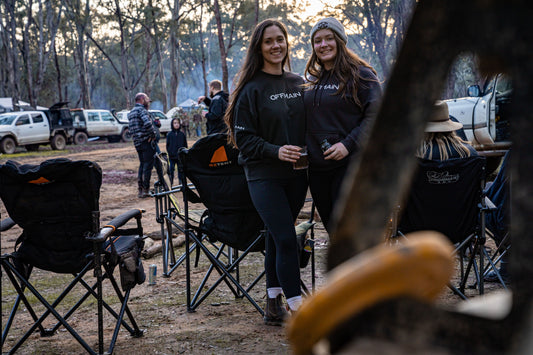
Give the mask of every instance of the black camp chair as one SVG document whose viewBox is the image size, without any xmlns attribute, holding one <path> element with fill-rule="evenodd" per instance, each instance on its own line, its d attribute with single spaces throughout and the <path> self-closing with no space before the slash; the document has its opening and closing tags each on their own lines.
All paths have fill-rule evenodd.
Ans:
<svg viewBox="0 0 533 355">
<path fill-rule="evenodd" d="M 15 290 L 13 299 L 9 294 L 7 285 L 2 285 L 2 305 L 13 304 L 12 310 L 6 322 L 3 318 L 2 349 L 9 343 L 11 347 L 9 353 L 15 352 L 37 330 L 41 336 L 51 336 L 62 328 L 69 332 L 89 354 L 104 354 L 104 308 L 111 315 L 114 329 L 107 352 L 112 354 L 121 326 L 136 338 L 144 334 L 139 328 L 128 306 L 130 291 L 137 284 L 143 282 L 145 277 L 140 256 L 143 244 L 142 235 L 141 210 L 132 210 L 117 217 L 100 229 L 99 213 L 99 194 L 102 178 L 102 171 L 98 165 L 89 161 L 71 161 L 67 159 L 52 159 L 37 165 L 21 165 L 11 160 L 0 166 L 0 196 L 10 217 L 1 223 L 1 231 L 6 230 L 16 224 L 22 228 L 22 233 L 16 243 L 16 251 L 1 255 L 1 267 Z M 69 323 L 74 313 L 91 296 L 95 297 L 98 317 L 95 325 L 98 337 L 98 349 L 94 350 Z M 38 291 L 30 277 L 34 268 L 59 274 L 72 274 L 74 278 L 54 301 L 48 301 L 45 291 Z M 21 336 L 12 329 L 13 324 L 28 324 L 28 330 Z M 68 296 L 70 300 L 75 295 L 81 298 L 72 306 L 61 302 Z M 118 264 L 122 291 L 112 273 Z M 104 293 L 104 280 L 109 280 L 113 291 Z M 115 297 L 120 307 L 116 312 L 109 304 Z M 130 228 L 124 225 L 133 218 L 136 224 Z M 27 312 L 21 312 L 21 301 Z M 17 340 L 6 340 L 10 339 L 20 336 Z"/>
<path fill-rule="evenodd" d="M 194 189 L 192 183 L 184 187 L 182 185 L 172 186 L 169 174 L 169 165 L 167 153 L 161 152 L 155 155 L 154 163 L 158 177 L 154 185 L 154 191 L 152 195 L 155 199 L 156 221 L 160 224 L 162 249 L 162 276 L 168 277 L 182 264 L 185 259 L 185 253 L 177 258 L 173 239 L 174 231 L 185 234 L 185 228 L 184 221 L 187 219 L 198 226 L 205 211 L 205 208 L 194 210 L 187 210 L 187 216 L 185 210 L 182 206 L 182 200 L 181 196 L 182 188 L 187 193 L 189 201 L 197 202 L 201 202 L 198 196 L 189 190 Z M 196 249 L 196 243 L 191 243 L 190 252 Z"/>
<path fill-rule="evenodd" d="M 406 204 L 400 213 L 397 235 L 402 236 L 410 232 L 422 230 L 436 230 L 447 236 L 456 246 L 456 251 L 459 255 L 461 276 L 458 289 L 450 284 L 451 290 L 461 297 L 466 298 L 464 294 L 469 275 L 473 272 L 480 295 L 484 293 L 483 274 L 486 260 L 494 269 L 494 265 L 485 247 L 486 238 L 485 227 L 485 214 L 496 207 L 483 193 L 485 182 L 485 158 L 481 156 L 475 156 L 466 158 L 452 159 L 445 161 L 418 160 L 418 166 Z"/>
<path fill-rule="evenodd" d="M 496 206 L 497 208 L 486 214 L 486 227 L 488 235 L 495 241 L 497 247 L 491 257 L 492 261 L 496 264 L 501 261 L 506 263 L 511 246 L 511 240 L 509 228 L 510 218 L 510 199 L 511 191 L 508 167 L 508 161 L 510 154 L 509 150 L 503 158 L 500 168 L 496 177 L 486 188 L 484 192 Z M 485 277 L 493 268 L 489 264 L 484 273 Z M 496 277 L 500 278 L 500 283 L 504 282 L 502 275 L 494 273 Z"/>
<path fill-rule="evenodd" d="M 194 192 L 190 185 L 180 186 L 167 191 L 163 183 L 156 184 L 156 207 L 162 228 L 162 237 L 168 239 L 174 229 L 184 232 L 186 237 L 185 253 L 170 265 L 173 271 L 178 264 L 186 260 L 187 306 L 189 311 L 193 311 L 223 282 L 237 298 L 246 298 L 262 315 L 263 311 L 249 293 L 264 275 L 264 270 L 245 285 L 241 278 L 240 265 L 251 252 L 262 252 L 264 248 L 264 226 L 251 201 L 243 168 L 237 164 L 238 151 L 227 144 L 227 134 L 215 134 L 200 139 L 189 149 L 182 149 L 180 153 L 185 179 L 191 181 L 198 194 Z M 295 227 L 302 248 L 301 267 L 305 267 L 310 259 L 312 266 L 311 275 L 314 288 L 314 270 L 313 223 L 312 216 L 310 221 L 304 222 Z M 198 266 L 201 255 L 205 255 L 209 262 L 209 266 L 200 284 L 192 296 L 191 255 L 195 255 L 195 266 Z M 206 208 L 198 221 L 196 212 L 191 218 L 191 203 L 201 202 Z M 180 209 L 175 193 L 182 192 L 184 207 Z M 306 286 L 302 283 L 303 292 L 310 293 Z M 169 247 L 164 253 L 170 253 L 171 244 L 165 242 Z M 159 181 L 165 181 L 167 177 L 161 176 Z M 213 280 L 214 271 L 219 277 Z M 165 173 L 164 168 L 157 173 Z M 172 262 L 172 257 L 166 259 Z"/>
</svg>

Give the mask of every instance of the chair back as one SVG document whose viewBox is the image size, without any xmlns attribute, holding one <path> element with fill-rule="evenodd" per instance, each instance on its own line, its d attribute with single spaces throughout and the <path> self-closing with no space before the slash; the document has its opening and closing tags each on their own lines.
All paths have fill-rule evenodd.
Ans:
<svg viewBox="0 0 533 355">
<path fill-rule="evenodd" d="M 48 160 L 38 165 L 22 165 L 14 161 L 8 161 L 0 167 L 0 196 L 11 219 L 24 230 L 17 241 L 18 246 L 17 255 L 22 262 L 47 270 L 59 273 L 79 272 L 87 263 L 87 257 L 92 251 L 92 244 L 85 239 L 88 232 L 98 232 L 99 192 L 102 180 L 102 169 L 95 163 L 88 161 L 71 161 L 63 158 Z"/>
<path fill-rule="evenodd" d="M 181 149 L 179 155 L 183 164 L 184 174 L 195 186 L 201 200 L 208 210 L 208 215 L 203 224 L 209 235 L 234 248 L 244 250 L 256 239 L 264 225 L 251 200 L 246 179 L 243 168 L 238 164 L 238 150 L 228 144 L 226 134 L 222 133 L 207 136 L 199 140 L 189 149 Z"/>
<path fill-rule="evenodd" d="M 401 232 L 406 233 L 421 230 L 436 230 L 447 236 L 453 243 L 460 242 L 474 232 L 478 222 L 479 209 L 478 205 L 481 201 L 482 191 L 485 175 L 485 158 L 480 156 L 438 161 L 418 159 L 418 169 L 415 174 L 407 202 L 402 210 L 398 228 Z"/>
</svg>

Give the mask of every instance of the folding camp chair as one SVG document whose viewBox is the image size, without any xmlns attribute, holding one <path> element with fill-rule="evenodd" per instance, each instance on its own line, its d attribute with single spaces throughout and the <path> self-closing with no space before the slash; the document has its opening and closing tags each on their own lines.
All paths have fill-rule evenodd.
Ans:
<svg viewBox="0 0 533 355">
<path fill-rule="evenodd" d="M 37 329 L 41 336 L 50 336 L 64 327 L 89 354 L 104 354 L 104 308 L 111 317 L 114 328 L 107 352 L 112 354 L 121 326 L 136 338 L 144 334 L 139 328 L 128 306 L 130 291 L 135 285 L 143 282 L 145 277 L 140 256 L 143 244 L 142 235 L 141 210 L 131 210 L 117 217 L 100 229 L 99 213 L 99 192 L 103 174 L 98 164 L 88 161 L 71 161 L 67 159 L 52 159 L 37 165 L 21 165 L 11 160 L 0 166 L 0 196 L 10 217 L 1 223 L 2 230 L 6 230 L 16 224 L 24 230 L 16 242 L 15 251 L 1 256 L 1 267 L 14 289 L 10 298 L 7 285 L 2 285 L 2 305 L 14 304 L 7 321 L 3 321 L 2 348 L 9 343 L 9 353 L 14 353 Z M 98 350 L 94 350 L 85 339 L 74 328 L 74 313 L 91 296 L 96 298 Z M 74 278 L 53 302 L 48 292 L 36 290 L 37 279 L 30 281 L 30 277 L 35 268 L 57 274 L 72 274 Z M 28 325 L 28 330 L 21 336 L 13 329 L 13 324 Z M 119 265 L 121 290 L 112 272 Z M 113 291 L 104 293 L 104 280 L 109 280 Z M 115 311 L 111 306 L 114 302 L 120 304 L 120 309 Z M 72 306 L 72 297 L 81 297 Z M 136 224 L 130 227 L 125 224 L 131 220 Z M 57 279 L 63 281 L 66 277 L 57 275 Z M 27 311 L 21 311 L 21 302 Z"/>
<path fill-rule="evenodd" d="M 152 194 L 155 199 L 156 221 L 160 224 L 161 232 L 162 254 L 163 259 L 162 265 L 163 269 L 162 276 L 169 277 L 185 259 L 185 253 L 177 258 L 175 253 L 175 249 L 173 240 L 174 230 L 178 231 L 184 234 L 185 230 L 184 222 L 187 219 L 198 226 L 206 209 L 188 210 L 186 216 L 184 208 L 180 204 L 182 189 L 187 189 L 186 192 L 192 202 L 200 202 L 199 198 L 194 194 L 189 191 L 195 187 L 191 184 L 184 187 L 182 185 L 172 186 L 169 174 L 169 164 L 167 154 L 163 152 L 155 154 L 155 165 L 158 178 L 154 185 L 154 193 Z M 192 242 L 190 252 L 196 249 L 196 244 Z"/>
<path fill-rule="evenodd" d="M 191 181 L 198 195 L 191 189 L 190 185 L 184 185 L 168 191 L 160 191 L 165 188 L 164 184 L 159 184 L 154 195 L 162 226 L 162 237 L 166 239 L 171 236 L 173 228 L 185 232 L 185 253 L 173 263 L 172 270 L 182 261 L 186 261 L 187 305 L 189 311 L 193 311 L 223 282 L 237 298 L 246 298 L 262 314 L 262 309 L 249 293 L 264 275 L 264 270 L 246 283 L 241 279 L 240 266 L 250 252 L 262 252 L 264 248 L 264 224 L 255 210 L 249 195 L 246 179 L 242 167 L 237 164 L 238 151 L 227 144 L 227 135 L 217 134 L 203 138 L 195 143 L 190 149 L 183 149 L 180 153 L 185 179 Z M 312 244 L 314 222 L 312 220 L 299 224 L 296 229 L 302 249 L 306 242 L 311 250 L 312 278 L 314 288 L 314 248 Z M 190 258 L 196 250 L 195 266 L 198 266 L 201 255 L 206 255 L 209 265 L 205 274 L 193 295 L 193 284 L 191 280 L 191 262 Z M 200 201 L 206 207 L 199 221 L 191 217 L 191 203 Z M 178 214 L 177 200 L 173 202 L 168 200 L 170 196 L 176 197 L 177 190 L 183 195 L 183 207 Z M 215 272 L 219 276 L 215 281 L 211 278 Z M 302 284 L 304 292 L 310 291 Z M 306 262 L 302 256 L 302 266 Z M 170 246 L 164 253 L 171 251 Z M 160 180 L 166 180 L 163 175 Z M 311 229 L 311 235 L 306 234 Z"/>
<path fill-rule="evenodd" d="M 496 206 L 498 208 L 486 214 L 486 225 L 487 233 L 495 242 L 497 247 L 491 257 L 492 261 L 496 264 L 501 261 L 506 262 L 511 245 L 511 241 L 509 229 L 510 209 L 510 197 L 511 193 L 509 176 L 508 171 L 508 161 L 510 154 L 509 150 L 503 158 L 496 178 L 486 187 L 484 192 Z M 484 273 L 484 277 L 493 269 L 489 264 Z M 504 282 L 502 275 L 494 272 L 493 275 L 500 278 L 500 283 Z"/>
<path fill-rule="evenodd" d="M 486 260 L 494 269 L 494 264 L 486 249 L 485 213 L 497 207 L 482 193 L 485 183 L 485 158 L 480 156 L 458 159 L 452 159 L 445 161 L 418 160 L 418 170 L 416 174 L 405 207 L 401 208 L 397 235 L 402 236 L 410 232 L 422 230 L 436 230 L 447 236 L 456 246 L 455 253 L 459 255 L 460 263 L 460 280 L 458 289 L 450 284 L 451 290 L 461 297 L 466 298 L 464 294 L 466 285 L 472 271 L 480 294 L 484 293 L 483 273 L 486 267 Z"/>
</svg>

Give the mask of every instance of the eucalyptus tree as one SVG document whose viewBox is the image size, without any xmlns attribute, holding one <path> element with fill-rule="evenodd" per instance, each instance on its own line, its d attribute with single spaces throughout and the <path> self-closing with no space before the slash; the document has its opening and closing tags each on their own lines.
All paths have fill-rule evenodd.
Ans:
<svg viewBox="0 0 533 355">
<path fill-rule="evenodd" d="M 28 100 L 33 107 L 37 106 L 41 90 L 44 84 L 44 78 L 53 53 L 53 48 L 62 14 L 63 8 L 62 4 L 57 1 L 36 0 L 35 4 L 33 0 L 23 1 L 24 16 L 20 18 L 18 25 L 22 28 L 22 40 L 21 49 L 23 64 L 23 72 L 26 85 L 26 89 Z"/>
<path fill-rule="evenodd" d="M 180 81 L 180 77 L 181 65 L 180 61 L 183 56 L 182 55 L 181 46 L 183 42 L 183 38 L 190 34 L 187 30 L 182 30 L 182 23 L 186 18 L 187 20 L 196 19 L 199 11 L 200 22 L 199 30 L 200 35 L 202 35 L 202 29 L 201 25 L 202 21 L 204 5 L 204 0 L 173 0 L 172 5 L 169 1 L 168 6 L 170 8 L 171 16 L 169 28 L 169 44 L 168 48 L 170 65 L 170 107 L 174 107 L 177 106 L 177 94 Z M 185 52 L 186 58 L 188 56 Z"/>
<path fill-rule="evenodd" d="M 79 87 L 80 95 L 75 105 L 87 108 L 91 108 L 90 81 L 88 70 L 88 38 L 92 33 L 90 0 L 62 0 L 65 8 L 65 14 L 69 21 L 69 27 L 63 35 L 65 43 L 69 43 L 68 38 L 69 34 L 74 37 L 73 46 L 67 50 L 72 50 L 73 55 L 75 70 Z M 69 31 L 71 27 L 74 31 Z"/>
<path fill-rule="evenodd" d="M 141 22 L 144 17 L 145 5 L 137 2 L 125 2 L 118 0 L 101 0 L 92 15 L 92 33 L 85 33 L 109 65 L 118 79 L 126 107 L 131 107 L 134 92 L 143 80 L 150 64 L 152 53 L 151 48 L 146 46 L 146 29 Z M 149 88 L 142 89 L 149 94 Z M 99 61 L 95 56 L 93 62 Z"/>
<path fill-rule="evenodd" d="M 229 91 L 229 79 L 228 56 L 233 46 L 240 43 L 244 46 L 248 37 L 255 25 L 254 9 L 255 3 L 251 0 L 225 0 L 224 2 L 217 0 L 213 0 L 213 5 L 212 9 L 216 25 L 222 75 L 223 90 Z M 234 56 L 236 53 L 232 53 Z"/>
<path fill-rule="evenodd" d="M 16 37 L 17 25 L 16 18 L 20 16 L 17 10 L 17 0 L 5 0 L 0 3 L 0 39 L 1 43 L 0 50 L 0 58 L 4 64 L 0 70 L 0 74 L 2 85 L 0 93 L 11 98 L 14 106 L 20 99 L 20 89 L 19 82 L 20 78 L 18 41 Z"/>
<path fill-rule="evenodd" d="M 381 75 L 382 78 L 388 78 L 393 64 L 406 32 L 409 23 L 416 4 L 416 0 L 385 0 L 381 1 L 367 0 L 353 0 L 351 1 L 345 1 L 337 6 L 336 10 L 340 11 L 343 24 L 348 28 L 349 32 L 350 44 L 355 46 L 355 50 L 364 58 L 371 61 L 373 65 Z"/>
</svg>

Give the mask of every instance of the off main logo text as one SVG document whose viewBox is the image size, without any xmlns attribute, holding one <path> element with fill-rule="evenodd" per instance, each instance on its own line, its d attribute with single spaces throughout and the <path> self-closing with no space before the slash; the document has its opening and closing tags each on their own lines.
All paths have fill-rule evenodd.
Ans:
<svg viewBox="0 0 533 355">
<path fill-rule="evenodd" d="M 279 99 L 290 99 L 298 97 L 301 97 L 301 92 L 297 91 L 298 92 L 290 93 L 282 93 L 274 94 L 270 96 L 270 100 L 275 101 Z"/>
<path fill-rule="evenodd" d="M 324 84 L 321 84 L 313 86 L 314 90 L 339 90 L 339 85 L 337 84 L 328 84 L 322 85 Z"/>
</svg>

